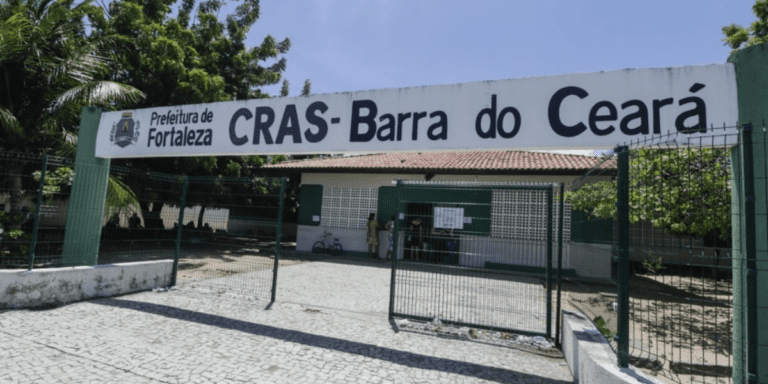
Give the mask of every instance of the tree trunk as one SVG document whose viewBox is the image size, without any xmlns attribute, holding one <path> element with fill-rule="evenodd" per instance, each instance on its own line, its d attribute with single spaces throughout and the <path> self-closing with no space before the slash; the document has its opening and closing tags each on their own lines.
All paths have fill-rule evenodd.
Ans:
<svg viewBox="0 0 768 384">
<path fill-rule="evenodd" d="M 10 189 L 9 210 L 9 214 L 12 216 L 20 215 L 22 212 L 22 207 L 24 200 L 24 193 L 22 179 L 23 167 L 16 161 L 11 161 L 8 171 L 10 178 Z M 10 224 L 10 229 L 20 229 L 25 218 L 21 217 L 20 220 L 12 220 Z"/>
<path fill-rule="evenodd" d="M 139 204 L 144 217 L 145 228 L 150 229 L 164 229 L 162 218 L 160 216 L 161 211 L 165 203 L 160 202 L 156 202 L 152 203 L 151 211 L 149 206 L 150 202 L 140 201 Z"/>
<path fill-rule="evenodd" d="M 204 215 L 206 208 L 206 206 L 202 205 L 200 210 L 197 222 L 197 227 L 198 229 L 202 229 L 203 227 L 203 221 Z"/>
</svg>

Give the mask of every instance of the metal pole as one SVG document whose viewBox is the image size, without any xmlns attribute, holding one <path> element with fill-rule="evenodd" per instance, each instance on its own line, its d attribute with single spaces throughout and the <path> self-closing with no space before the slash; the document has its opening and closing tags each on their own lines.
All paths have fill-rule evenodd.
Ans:
<svg viewBox="0 0 768 384">
<path fill-rule="evenodd" d="M 35 256 L 35 252 L 38 232 L 40 211 L 42 206 L 42 199 L 44 191 L 45 179 L 47 167 L 47 154 L 43 154 L 41 175 L 40 180 L 36 204 L 32 234 L 29 250 L 28 270 L 32 271 Z"/>
<path fill-rule="evenodd" d="M 388 315 L 390 321 L 393 317 L 394 311 L 396 271 L 397 270 L 398 256 L 399 229 L 400 215 L 400 211 L 402 195 L 401 188 L 402 190 L 402 180 L 397 180 L 396 188 L 397 202 L 397 210 L 394 225 L 392 261 L 390 288 L 389 310 Z"/>
<path fill-rule="evenodd" d="M 547 254 L 546 281 L 547 292 L 546 303 L 546 334 L 547 338 L 551 338 L 552 332 L 552 275 L 553 235 L 553 194 L 552 187 L 547 190 L 547 239 L 546 250 Z"/>
<path fill-rule="evenodd" d="M 178 267 L 182 237 L 184 213 L 186 205 L 186 198 L 188 190 L 188 184 L 189 180 L 187 176 L 183 176 L 182 194 L 180 201 L 180 206 L 178 220 L 177 234 L 175 248 L 174 258 L 171 281 L 171 286 L 175 286 L 177 282 L 177 277 Z"/>
<path fill-rule="evenodd" d="M 618 338 L 618 362 L 620 367 L 624 368 L 628 367 L 629 359 L 629 247 L 629 149 L 625 145 L 615 148 L 618 155 L 617 203 L 618 247 L 618 312 L 617 316 L 618 324 L 617 334 Z"/>
<path fill-rule="evenodd" d="M 556 345 L 560 346 L 560 331 L 562 314 L 561 313 L 561 290 L 562 268 L 564 229 L 564 183 L 560 183 L 560 202 L 559 206 L 558 241 L 558 253 L 557 276 L 557 289 L 556 318 L 556 327 L 555 332 L 556 334 L 555 339 Z"/>
<path fill-rule="evenodd" d="M 271 299 L 270 303 L 274 303 L 276 299 L 278 268 L 281 250 L 281 244 L 283 224 L 284 196 L 285 197 L 287 182 L 287 178 L 282 177 L 280 181 L 280 185 L 279 204 L 277 220 L 275 253 L 271 294 Z"/>
<path fill-rule="evenodd" d="M 747 330 L 745 339 L 747 343 L 746 360 L 747 381 L 751 383 L 757 382 L 757 343 L 758 337 L 757 328 L 758 310 L 757 295 L 757 274 L 756 251 L 756 227 L 755 206 L 756 200 L 754 182 L 752 124 L 745 124 L 742 129 L 743 141 L 743 147 L 744 195 L 745 227 L 745 254 L 747 274 L 746 279 Z"/>
</svg>

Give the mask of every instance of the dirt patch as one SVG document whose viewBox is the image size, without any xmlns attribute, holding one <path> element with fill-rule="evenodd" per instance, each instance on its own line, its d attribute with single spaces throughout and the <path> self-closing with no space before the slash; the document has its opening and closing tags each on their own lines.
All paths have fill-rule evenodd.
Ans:
<svg viewBox="0 0 768 384">
<path fill-rule="evenodd" d="M 274 266 L 275 255 L 274 248 L 274 242 L 251 242 L 243 244 L 236 241 L 231 244 L 193 243 L 184 243 L 180 251 L 177 284 L 181 284 L 231 276 L 244 273 L 272 270 Z M 162 260 L 173 260 L 175 253 L 175 248 L 173 244 L 138 242 L 123 245 L 123 249 L 111 249 L 103 250 L 99 257 L 99 264 L 111 264 L 115 263 Z M 284 243 L 279 262 L 280 267 L 289 266 L 311 260 L 317 260 L 316 256 L 309 253 L 295 251 L 295 243 Z"/>
<path fill-rule="evenodd" d="M 237 274 L 269 270 L 273 270 L 275 257 L 273 252 L 260 249 L 236 249 L 214 250 L 198 249 L 196 250 L 185 250 L 179 260 L 177 280 L 179 284 L 190 282 L 230 276 Z M 286 267 L 315 259 L 309 253 L 299 252 L 292 249 L 281 250 L 281 256 L 278 263 L 279 267 Z"/>
<path fill-rule="evenodd" d="M 732 281 L 700 277 L 645 274 L 632 276 L 630 286 L 630 345 L 631 363 L 651 375 L 670 383 L 731 383 L 732 349 Z M 591 319 L 603 317 L 608 333 L 616 333 L 616 286 L 611 284 L 576 282 L 571 281 L 563 285 L 565 300 L 563 304 L 565 310 L 579 310 Z"/>
</svg>

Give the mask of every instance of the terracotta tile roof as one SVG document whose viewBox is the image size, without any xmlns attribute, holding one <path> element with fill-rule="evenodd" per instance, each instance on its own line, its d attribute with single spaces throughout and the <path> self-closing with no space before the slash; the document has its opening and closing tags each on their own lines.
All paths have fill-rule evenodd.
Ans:
<svg viewBox="0 0 768 384">
<path fill-rule="evenodd" d="M 409 171 L 527 171 L 585 171 L 601 164 L 602 159 L 598 157 L 521 151 L 459 151 L 455 152 L 393 153 L 300 160 L 262 166 L 272 171 L 279 169 L 309 172 L 315 171 L 372 170 Z M 600 167 L 606 169 L 616 168 L 612 162 L 607 162 Z"/>
</svg>

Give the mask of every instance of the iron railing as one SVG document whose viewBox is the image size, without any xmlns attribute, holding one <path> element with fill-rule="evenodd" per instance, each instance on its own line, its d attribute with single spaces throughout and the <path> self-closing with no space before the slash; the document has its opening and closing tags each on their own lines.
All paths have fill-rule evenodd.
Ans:
<svg viewBox="0 0 768 384">
<path fill-rule="evenodd" d="M 559 197 L 560 185 L 505 185 L 414 183 L 398 182 L 399 217 L 395 221 L 395 248 L 392 269 L 390 316 L 517 333 L 553 337 L 559 323 L 554 315 L 559 313 L 556 291 L 559 242 L 556 235 L 564 231 L 555 219 L 555 213 L 563 217 L 555 202 Z"/>
<path fill-rule="evenodd" d="M 28 269 L 59 266 L 64 233 L 63 229 L 66 221 L 67 204 L 74 170 L 74 163 L 69 159 L 41 154 L 29 154 L 6 152 L 0 154 L 0 268 L 24 268 Z"/>
<path fill-rule="evenodd" d="M 245 295 L 274 300 L 276 276 L 281 244 L 286 179 L 250 177 L 235 178 L 217 177 L 190 177 L 145 171 L 136 168 L 113 166 L 110 172 L 98 256 L 98 264 L 158 260 L 174 260 L 172 284 L 192 284 L 208 290 L 226 290 Z M 61 266 L 69 194 L 75 169 L 72 160 L 46 155 L 6 153 L 0 153 L 0 268 L 37 268 Z"/>
<path fill-rule="evenodd" d="M 676 383 L 705 382 L 721 383 L 730 382 L 734 365 L 733 342 L 734 307 L 733 295 L 735 258 L 732 252 L 731 223 L 732 170 L 741 166 L 740 162 L 732 163 L 732 146 L 738 134 L 736 127 L 711 128 L 708 135 L 692 139 L 682 133 L 663 135 L 617 147 L 614 154 L 605 160 L 616 165 L 616 177 L 601 181 L 581 182 L 569 197 L 576 200 L 573 217 L 582 219 L 580 224 L 574 221 L 572 231 L 588 235 L 573 241 L 611 246 L 612 259 L 605 259 L 604 268 L 611 263 L 611 281 L 578 281 L 568 301 L 592 319 L 616 350 L 619 366 L 636 365 L 667 381 Z M 600 231 L 580 230 L 580 227 L 595 229 L 601 227 Z"/>
</svg>

